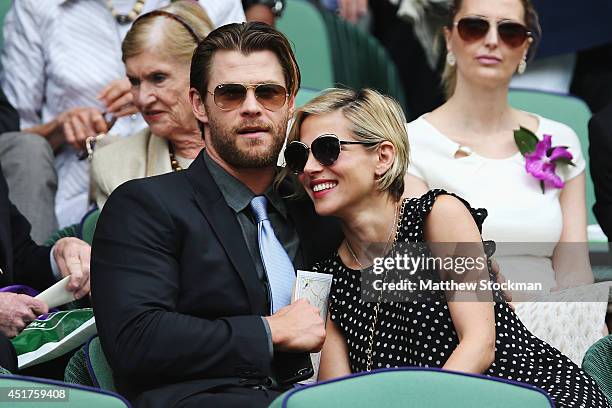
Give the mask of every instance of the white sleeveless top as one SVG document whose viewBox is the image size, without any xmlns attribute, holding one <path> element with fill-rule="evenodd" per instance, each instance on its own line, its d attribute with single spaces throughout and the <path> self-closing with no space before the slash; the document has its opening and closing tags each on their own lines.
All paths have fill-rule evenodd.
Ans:
<svg viewBox="0 0 612 408">
<path fill-rule="evenodd" d="M 457 194 L 466 200 L 475 208 L 485 208 L 489 214 L 483 225 L 482 235 L 485 240 L 493 240 L 498 243 L 496 257 L 505 279 L 522 282 L 542 282 L 545 292 L 555 286 L 555 278 L 551 257 L 562 231 L 562 213 L 559 199 L 561 190 L 548 185 L 543 195 L 539 181 L 525 171 L 525 160 L 520 152 L 506 159 L 490 159 L 473 152 L 469 156 L 458 158 L 454 157 L 460 145 L 442 134 L 422 116 L 407 125 L 411 160 L 408 173 L 422 179 L 430 189 L 441 188 Z M 563 181 L 571 180 L 585 170 L 585 163 L 578 138 L 574 131 L 566 125 L 535 115 L 540 122 L 536 135 L 541 140 L 545 134 L 552 135 L 552 146 L 568 146 L 576 166 L 558 165 L 556 171 Z"/>
</svg>

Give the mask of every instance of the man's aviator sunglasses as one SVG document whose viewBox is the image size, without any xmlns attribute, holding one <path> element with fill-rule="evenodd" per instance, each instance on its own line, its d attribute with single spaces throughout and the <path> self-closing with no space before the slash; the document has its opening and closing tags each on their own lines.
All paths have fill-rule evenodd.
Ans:
<svg viewBox="0 0 612 408">
<path fill-rule="evenodd" d="M 489 31 L 491 23 L 486 19 L 479 17 L 465 17 L 454 23 L 457 28 L 460 37 L 466 42 L 473 42 L 481 39 L 485 37 Z M 512 48 L 516 48 L 522 45 L 532 34 L 525 26 L 517 22 L 502 20 L 497 23 L 497 31 L 500 39 L 507 45 Z"/>
<path fill-rule="evenodd" d="M 212 92 L 208 91 L 214 98 L 214 102 L 221 110 L 228 111 L 238 108 L 245 100 L 249 89 L 253 89 L 257 101 L 265 108 L 271 111 L 275 111 L 284 106 L 289 95 L 285 87 L 278 84 L 268 83 L 254 84 L 227 83 L 216 86 Z"/>
<path fill-rule="evenodd" d="M 312 151 L 314 157 L 322 166 L 331 166 L 336 162 L 339 156 L 342 145 L 365 145 L 372 146 L 379 142 L 355 141 L 348 141 L 340 140 L 335 134 L 324 134 L 317 137 L 312 143 L 310 147 L 300 141 L 293 141 L 288 144 L 284 152 L 285 161 L 288 168 L 296 174 L 302 174 L 309 157 L 309 152 Z"/>
</svg>

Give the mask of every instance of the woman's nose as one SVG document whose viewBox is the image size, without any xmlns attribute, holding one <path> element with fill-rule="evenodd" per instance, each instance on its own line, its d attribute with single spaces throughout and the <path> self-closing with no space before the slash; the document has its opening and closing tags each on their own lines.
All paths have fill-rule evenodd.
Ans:
<svg viewBox="0 0 612 408">
<path fill-rule="evenodd" d="M 309 149 L 308 157 L 307 161 L 304 167 L 304 173 L 309 174 L 313 174 L 318 172 L 322 170 L 323 166 L 317 161 L 311 151 Z"/>
</svg>

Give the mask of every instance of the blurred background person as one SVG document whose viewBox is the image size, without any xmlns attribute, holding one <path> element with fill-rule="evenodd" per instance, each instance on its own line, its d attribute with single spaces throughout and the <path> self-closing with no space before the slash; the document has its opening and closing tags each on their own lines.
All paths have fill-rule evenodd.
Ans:
<svg viewBox="0 0 612 408">
<path fill-rule="evenodd" d="M 91 176 L 97 204 L 101 208 L 112 191 L 124 182 L 132 179 L 162 174 L 187 168 L 205 145 L 189 100 L 189 77 L 191 57 L 199 41 L 205 38 L 213 29 L 212 23 L 203 9 L 191 1 L 178 1 L 166 7 L 139 17 L 128 32 L 122 44 L 123 59 L 131 86 L 132 101 L 149 126 L 133 136 L 97 149 L 93 155 Z"/>
<path fill-rule="evenodd" d="M 19 210 L 28 220 L 32 226 L 31 237 L 36 243 L 42 243 L 58 228 L 53 205 L 57 179 L 53 163 L 54 158 L 53 152 L 48 143 L 37 135 L 19 132 L 20 126 L 18 113 L 11 105 L 0 88 L 0 163 L 2 171 L 7 179 L 12 180 L 12 185 L 8 195 L 12 203 L 18 203 Z M 33 152 L 38 152 L 34 161 L 29 155 Z M 27 157 L 27 166 L 22 162 Z"/>
<path fill-rule="evenodd" d="M 17 370 L 17 359 L 12 345 L 9 340 L 17 335 L 32 321 L 38 316 L 48 311 L 47 304 L 27 294 L 13 293 L 17 288 L 6 287 L 14 285 L 26 285 L 38 292 L 45 290 L 63 277 L 71 276 L 66 288 L 78 299 L 89 293 L 90 245 L 74 237 L 66 237 L 59 240 L 52 246 L 39 246 L 30 237 L 30 225 L 26 219 L 10 201 L 7 183 L 0 168 L 0 238 L 0 251 L 2 255 L 0 259 L 0 366 L 10 371 Z"/>
<path fill-rule="evenodd" d="M 277 18 L 281 17 L 283 11 L 285 7 L 286 0 L 242 0 L 242 3 L 247 21 L 256 21 L 263 22 L 271 26 L 275 26 L 276 20 Z"/>
</svg>

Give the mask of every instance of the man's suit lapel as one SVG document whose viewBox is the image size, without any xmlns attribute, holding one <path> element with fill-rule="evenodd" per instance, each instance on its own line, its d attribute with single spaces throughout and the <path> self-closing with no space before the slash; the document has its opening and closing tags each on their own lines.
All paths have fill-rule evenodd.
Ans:
<svg viewBox="0 0 612 408">
<path fill-rule="evenodd" d="M 253 313 L 261 313 L 265 300 L 254 264 L 243 236 L 241 228 L 232 209 L 228 206 L 222 194 L 211 175 L 204 161 L 203 150 L 193 163 L 185 172 L 193 188 L 196 201 L 204 216 L 212 227 L 215 233 L 225 250 L 234 267 L 238 272 L 244 284 Z"/>
</svg>

